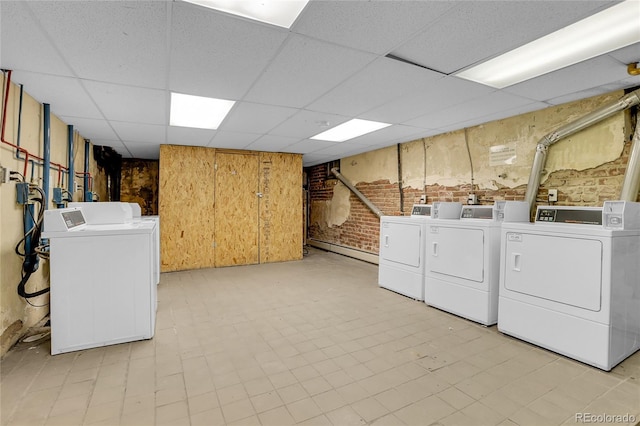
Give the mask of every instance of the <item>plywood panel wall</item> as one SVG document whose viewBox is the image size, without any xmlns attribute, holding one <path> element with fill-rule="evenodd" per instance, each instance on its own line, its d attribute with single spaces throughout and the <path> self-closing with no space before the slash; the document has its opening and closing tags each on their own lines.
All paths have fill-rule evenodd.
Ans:
<svg viewBox="0 0 640 426">
<path fill-rule="evenodd" d="M 259 263 L 258 252 L 258 223 L 259 155 L 252 153 L 243 154 L 216 152 L 216 210 L 215 233 L 216 248 L 215 266 L 227 266 L 253 264 Z"/>
<path fill-rule="evenodd" d="M 182 146 L 162 145 L 160 149 L 160 173 L 159 210 L 161 229 L 161 268 L 162 272 L 210 267 L 214 267 L 214 220 L 215 204 L 214 167 L 216 150 L 210 148 Z"/>
<path fill-rule="evenodd" d="M 263 152 L 260 156 L 260 191 L 262 195 L 260 202 L 260 263 L 302 259 L 303 233 L 303 213 L 302 198 L 303 194 L 302 179 L 302 156 L 297 154 L 269 153 Z"/>
</svg>

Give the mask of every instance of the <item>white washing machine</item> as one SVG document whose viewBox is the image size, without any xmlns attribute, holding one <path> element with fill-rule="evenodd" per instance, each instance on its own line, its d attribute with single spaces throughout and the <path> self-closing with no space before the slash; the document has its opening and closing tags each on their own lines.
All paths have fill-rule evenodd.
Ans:
<svg viewBox="0 0 640 426">
<path fill-rule="evenodd" d="M 154 276 L 154 253 L 157 249 L 154 234 L 156 225 L 154 221 L 145 221 L 114 224 L 91 225 L 87 221 L 81 207 L 51 210 L 45 212 L 43 237 L 50 240 L 50 285 L 51 355 L 102 346 L 152 338 L 154 334 L 157 302 L 157 288 Z"/>
<path fill-rule="evenodd" d="M 502 332 L 607 371 L 640 348 L 640 203 L 613 201 L 605 202 L 603 208 L 542 206 L 537 209 L 535 224 L 504 224 L 501 237 L 503 248 L 501 263 L 498 329 Z"/>
<path fill-rule="evenodd" d="M 500 251 L 500 231 L 503 221 L 529 222 L 529 206 L 527 202 L 513 201 L 497 201 L 492 205 L 476 205 L 464 206 L 458 221 L 435 219 L 430 221 L 426 236 L 427 264 L 424 283 L 426 304 L 488 326 L 496 323 L 498 318 L 498 298 Z"/>
<path fill-rule="evenodd" d="M 424 300 L 424 291 L 425 247 L 424 240 L 426 225 L 432 214 L 447 217 L 458 217 L 462 205 L 458 203 L 450 203 L 436 203 L 432 206 L 428 205 L 413 205 L 411 216 L 383 216 L 380 220 L 379 278 L 378 280 L 379 286 L 420 301 Z"/>
</svg>

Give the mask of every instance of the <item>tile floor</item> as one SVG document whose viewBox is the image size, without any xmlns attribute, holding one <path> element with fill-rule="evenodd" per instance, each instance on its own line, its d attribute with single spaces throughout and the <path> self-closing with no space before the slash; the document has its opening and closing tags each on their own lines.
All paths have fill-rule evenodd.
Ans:
<svg viewBox="0 0 640 426">
<path fill-rule="evenodd" d="M 377 266 L 312 248 L 303 261 L 163 274 L 161 278 L 157 327 L 155 339 L 53 356 L 49 356 L 49 341 L 17 344 L 1 362 L 1 425 L 60 425 L 91 424 L 114 425 L 290 425 L 553 425 L 582 422 L 575 414 L 608 415 L 607 421 L 631 424 L 640 419 L 640 351 L 607 373 L 500 334 L 495 327 L 486 328 L 377 287 Z"/>
</svg>

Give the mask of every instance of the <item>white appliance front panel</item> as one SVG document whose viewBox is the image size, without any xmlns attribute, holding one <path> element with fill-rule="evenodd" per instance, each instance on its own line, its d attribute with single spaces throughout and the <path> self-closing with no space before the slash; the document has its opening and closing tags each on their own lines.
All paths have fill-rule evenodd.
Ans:
<svg viewBox="0 0 640 426">
<path fill-rule="evenodd" d="M 481 283 L 484 281 L 484 261 L 485 253 L 484 241 L 485 237 L 483 229 L 449 227 L 433 225 L 428 227 L 427 250 L 428 260 L 427 264 L 428 274 L 437 273 Z"/>
<path fill-rule="evenodd" d="M 508 290 L 596 312 L 600 311 L 602 300 L 602 267 L 603 247 L 601 241 L 594 239 L 507 232 L 504 255 L 505 264 L 505 288 Z"/>
<path fill-rule="evenodd" d="M 422 243 L 422 225 L 418 223 L 383 222 L 381 226 L 380 256 L 383 260 L 401 264 L 416 268 L 421 266 L 420 258 Z"/>
</svg>

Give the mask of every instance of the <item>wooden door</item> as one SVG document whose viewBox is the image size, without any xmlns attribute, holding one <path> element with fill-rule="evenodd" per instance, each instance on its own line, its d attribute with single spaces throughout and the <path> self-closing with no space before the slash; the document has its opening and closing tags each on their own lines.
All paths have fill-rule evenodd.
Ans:
<svg viewBox="0 0 640 426">
<path fill-rule="evenodd" d="M 302 217 L 302 197 L 303 193 L 302 182 L 302 156 L 294 154 L 274 153 L 260 153 L 261 160 L 260 181 L 260 191 L 263 195 L 260 199 L 260 263 L 302 259 L 303 240 Z"/>
<path fill-rule="evenodd" d="M 161 265 L 162 272 L 214 267 L 214 188 L 210 183 L 213 179 L 215 156 L 215 150 L 211 148 L 183 146 L 161 145 L 159 167 L 159 198 Z"/>
<path fill-rule="evenodd" d="M 236 265 L 255 264 L 259 262 L 258 236 L 259 232 L 258 226 L 259 202 L 258 194 L 259 188 L 259 156 L 255 154 L 227 153 L 216 151 L 216 160 L 215 190 L 216 198 L 215 239 L 215 267 Z"/>
</svg>

